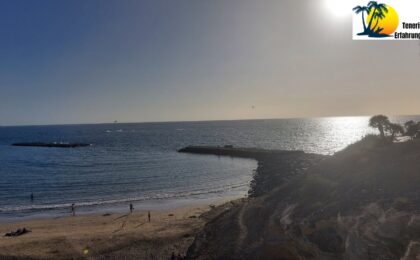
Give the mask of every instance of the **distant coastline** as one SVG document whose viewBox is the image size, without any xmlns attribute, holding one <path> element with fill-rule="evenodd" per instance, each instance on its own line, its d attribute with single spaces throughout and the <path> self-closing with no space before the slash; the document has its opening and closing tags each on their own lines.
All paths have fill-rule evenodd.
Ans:
<svg viewBox="0 0 420 260">
<path fill-rule="evenodd" d="M 340 118 L 352 118 L 356 117 L 367 118 L 371 117 L 373 115 L 342 115 L 308 116 L 304 117 L 304 116 L 287 117 L 247 118 L 220 119 L 196 120 L 168 120 L 146 121 L 118 121 L 117 123 L 113 122 L 87 122 L 57 123 L 49 123 L 27 124 L 24 123 L 20 124 L 8 124 L 0 125 L 0 127 L 23 127 L 62 126 L 69 126 L 92 125 L 119 125 L 142 124 L 166 124 L 189 123 L 199 123 L 218 122 L 255 121 L 278 120 L 294 120 L 317 119 Z M 411 118 L 420 117 L 420 114 L 402 114 L 398 115 L 391 115 L 390 118 Z"/>
</svg>

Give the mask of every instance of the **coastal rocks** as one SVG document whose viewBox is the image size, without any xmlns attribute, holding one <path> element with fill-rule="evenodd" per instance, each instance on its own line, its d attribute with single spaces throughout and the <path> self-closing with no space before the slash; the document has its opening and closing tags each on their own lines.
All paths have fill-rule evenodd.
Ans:
<svg viewBox="0 0 420 260">
<path fill-rule="evenodd" d="M 407 260 L 416 259 L 416 260 L 420 258 L 420 241 L 410 241 L 410 242 L 407 248 L 406 252 L 401 260 Z"/>
<path fill-rule="evenodd" d="M 334 155 L 320 160 L 307 169 L 292 175 L 285 170 L 284 165 L 298 165 L 295 157 L 258 157 L 259 165 L 252 188 L 258 192 L 247 200 L 207 223 L 188 251 L 187 259 L 401 259 L 408 260 L 420 258 L 420 191 L 417 186 L 420 181 L 420 142 L 414 142 L 377 145 L 375 140 L 365 139 Z M 363 158 L 369 158 L 368 164 Z"/>
<path fill-rule="evenodd" d="M 189 146 L 178 150 L 178 152 L 183 153 L 205 154 L 223 156 L 230 156 L 234 157 L 247 158 L 258 159 L 262 157 L 271 156 L 279 156 L 291 154 L 301 155 L 305 153 L 302 151 L 297 151 L 275 150 L 269 150 L 253 148 L 235 148 L 231 145 L 226 145 L 222 147 L 218 146 Z"/>
<path fill-rule="evenodd" d="M 260 155 L 255 158 L 258 160 L 258 167 L 251 183 L 251 188 L 249 191 L 249 196 L 254 197 L 261 196 L 268 193 L 283 184 L 293 179 L 300 178 L 305 172 L 305 170 L 317 164 L 321 161 L 329 157 L 330 156 L 323 155 L 304 153 L 296 153 L 292 152 L 288 153 L 284 152 L 282 153 L 277 153 L 267 154 L 263 156 Z"/>
<path fill-rule="evenodd" d="M 309 241 L 316 243 L 320 250 L 331 253 L 343 251 L 344 247 L 343 240 L 337 232 L 337 230 L 331 227 L 326 227 L 328 228 L 321 229 L 314 232 L 308 236 Z"/>
<path fill-rule="evenodd" d="M 365 258 L 370 255 L 373 256 L 380 256 L 381 259 L 395 259 L 403 257 L 413 246 L 412 242 L 420 238 L 420 215 L 403 212 L 390 208 L 383 208 L 379 205 L 375 204 L 371 204 L 352 215 L 349 215 L 343 218 L 343 227 L 347 234 L 346 239 L 344 256 L 350 259 L 360 259 Z"/>
<path fill-rule="evenodd" d="M 186 259 L 212 259 L 212 256 L 231 256 L 235 255 L 235 250 L 237 247 L 237 237 L 241 232 L 241 228 L 235 216 L 240 212 L 244 204 L 242 203 L 236 203 L 227 210 L 220 208 L 209 212 L 217 212 L 217 215 L 210 216 L 212 218 L 207 218 L 209 222 L 206 225 L 201 232 L 199 232 L 190 248 L 188 249 Z M 219 241 L 216 243 L 213 241 Z M 205 252 L 201 251 L 205 249 Z"/>
<path fill-rule="evenodd" d="M 205 154 L 221 156 L 227 156 L 254 159 L 258 161 L 258 167 L 251 183 L 251 188 L 249 191 L 249 196 L 256 197 L 266 194 L 282 184 L 302 174 L 309 168 L 330 156 L 306 153 L 302 151 L 276 150 L 269 150 L 253 148 L 235 148 L 231 145 L 226 145 L 222 147 L 217 146 L 188 146 L 177 151 L 181 153 Z"/>
</svg>

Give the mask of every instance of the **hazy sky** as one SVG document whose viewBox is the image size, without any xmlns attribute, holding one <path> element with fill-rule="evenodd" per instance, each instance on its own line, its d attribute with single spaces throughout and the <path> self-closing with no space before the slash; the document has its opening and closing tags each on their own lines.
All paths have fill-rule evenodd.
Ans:
<svg viewBox="0 0 420 260">
<path fill-rule="evenodd" d="M 140 0 L 133 1 L 83 0 L 61 1 L 63 0 L 0 1 L 0 125 L 107 122 L 115 120 L 123 122 L 267 118 L 385 114 L 420 114 L 420 47 L 417 41 L 394 41 L 388 42 L 352 41 L 351 15 L 336 15 L 327 7 L 326 0 Z"/>
</svg>

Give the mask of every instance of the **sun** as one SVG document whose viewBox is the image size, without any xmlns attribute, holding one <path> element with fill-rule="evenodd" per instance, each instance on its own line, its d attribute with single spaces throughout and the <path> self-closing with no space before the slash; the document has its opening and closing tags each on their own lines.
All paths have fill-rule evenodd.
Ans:
<svg viewBox="0 0 420 260">
<path fill-rule="evenodd" d="M 381 18 L 375 28 L 373 28 L 376 24 L 377 20 L 376 22 L 375 18 L 370 27 L 372 29 L 379 28 L 383 28 L 383 30 L 379 33 L 389 35 L 394 33 L 397 29 L 399 24 L 399 19 L 398 14 L 395 10 L 395 9 L 388 5 L 386 5 L 387 10 L 388 8 L 388 13 L 384 13 L 385 17 L 381 20 Z M 366 20 L 366 24 L 368 25 L 370 20 L 371 20 L 373 13 L 371 11 Z"/>
</svg>

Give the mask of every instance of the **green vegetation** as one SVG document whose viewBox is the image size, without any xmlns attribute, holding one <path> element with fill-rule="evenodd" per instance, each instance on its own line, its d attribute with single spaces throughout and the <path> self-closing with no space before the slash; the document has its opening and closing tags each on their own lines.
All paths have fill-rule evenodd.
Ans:
<svg viewBox="0 0 420 260">
<path fill-rule="evenodd" d="M 420 129 L 420 122 L 415 123 L 412 119 L 404 124 L 406 130 L 405 131 L 405 135 L 411 137 L 411 139 L 418 138 L 420 137 L 419 133 Z"/>
<path fill-rule="evenodd" d="M 377 115 L 370 118 L 369 122 L 369 126 L 373 128 L 377 128 L 379 132 L 382 139 L 388 139 L 394 141 L 397 136 L 409 136 L 412 140 L 416 138 L 420 138 L 420 122 L 415 123 L 412 119 L 404 124 L 404 127 L 399 124 L 390 122 L 387 116 L 383 115 Z"/>
<path fill-rule="evenodd" d="M 404 134 L 404 129 L 401 125 L 394 123 L 389 123 L 386 128 L 387 132 L 389 132 L 391 136 L 391 140 L 394 140 L 396 135 L 400 135 Z"/>
<path fill-rule="evenodd" d="M 370 118 L 369 125 L 370 127 L 378 129 L 382 138 L 385 138 L 385 130 L 390 123 L 390 122 L 387 116 L 381 115 L 377 115 Z"/>
</svg>

